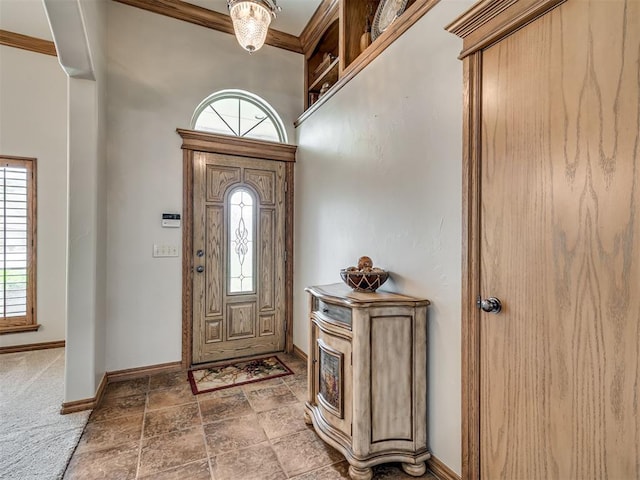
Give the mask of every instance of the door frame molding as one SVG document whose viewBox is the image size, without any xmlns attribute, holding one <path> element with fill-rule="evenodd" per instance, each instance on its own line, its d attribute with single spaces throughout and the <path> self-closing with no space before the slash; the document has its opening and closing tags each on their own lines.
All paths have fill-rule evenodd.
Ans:
<svg viewBox="0 0 640 480">
<path fill-rule="evenodd" d="M 285 250 L 286 254 L 285 277 L 285 351 L 289 353 L 293 351 L 293 271 L 294 165 L 297 146 L 293 145 L 220 135 L 177 128 L 177 133 L 182 137 L 183 163 L 182 282 L 182 369 L 189 369 L 192 364 L 193 333 L 192 328 L 193 305 L 193 160 L 195 152 L 217 153 L 266 160 L 285 162 L 285 179 L 286 183 L 285 200 Z"/>
<path fill-rule="evenodd" d="M 480 293 L 481 168 L 482 135 L 481 124 L 482 100 L 482 54 L 484 50 L 566 1 L 562 0 L 482 0 L 444 28 L 463 39 L 463 49 L 458 58 L 463 61 L 463 138 L 462 181 L 462 257 L 461 360 L 462 367 L 461 378 L 462 393 L 461 404 L 462 478 L 466 480 L 479 480 L 481 476 L 480 463 L 480 311 L 475 304 Z"/>
</svg>

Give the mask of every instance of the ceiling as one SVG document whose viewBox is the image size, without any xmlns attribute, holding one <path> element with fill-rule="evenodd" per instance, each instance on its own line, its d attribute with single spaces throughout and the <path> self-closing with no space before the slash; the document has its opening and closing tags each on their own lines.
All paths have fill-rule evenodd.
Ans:
<svg viewBox="0 0 640 480">
<path fill-rule="evenodd" d="M 42 2 L 38 0 L 0 0 L 0 29 L 48 40 L 53 40 Z M 273 22 L 271 28 L 294 35 L 299 36 L 322 0 L 278 0 L 278 5 L 282 7 L 281 11 Z M 189 3 L 221 13 L 228 14 L 226 0 L 189 0 Z"/>
</svg>

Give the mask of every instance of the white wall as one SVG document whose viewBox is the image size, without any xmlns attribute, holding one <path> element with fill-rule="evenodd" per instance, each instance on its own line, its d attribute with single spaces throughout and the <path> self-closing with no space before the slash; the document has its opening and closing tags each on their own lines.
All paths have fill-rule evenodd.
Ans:
<svg viewBox="0 0 640 480">
<path fill-rule="evenodd" d="M 457 472 L 461 472 L 460 427 L 461 360 L 460 355 L 461 252 L 462 64 L 457 58 L 462 46 L 458 39 L 442 28 L 466 9 L 472 2 L 447 0 L 441 2 L 300 126 L 297 130 L 298 151 L 296 169 L 294 344 L 307 351 L 308 327 L 304 286 L 340 282 L 339 269 L 356 264 L 359 255 L 369 255 L 378 266 L 391 271 L 391 279 L 382 288 L 428 298 L 432 301 L 428 316 L 429 334 L 429 434 L 431 450 L 442 461 Z"/>
<path fill-rule="evenodd" d="M 151 13 L 115 2 L 108 2 L 108 170 L 107 367 L 108 371 L 179 361 L 181 357 L 181 258 L 151 258 L 153 243 L 181 246 L 182 229 L 163 229 L 160 225 L 162 212 L 182 212 L 182 161 L 181 140 L 174 130 L 178 127 L 187 128 L 194 110 L 205 97 L 220 89 L 237 88 L 248 90 L 267 100 L 283 118 L 290 139 L 294 138 L 293 121 L 301 111 L 303 99 L 303 59 L 301 55 L 266 46 L 252 56 L 242 50 L 233 36 Z"/>
<path fill-rule="evenodd" d="M 50 28 L 44 10 L 42 1 L 8 0 L 2 0 L 0 3 L 0 28 L 8 31 L 51 41 L 53 40 Z"/>
<path fill-rule="evenodd" d="M 42 325 L 38 331 L 0 336 L 0 346 L 17 345 L 64 340 L 66 315 L 67 171 L 66 148 L 67 123 L 66 78 L 55 57 L 0 45 L 0 154 L 37 158 L 37 210 L 37 321 Z"/>
</svg>

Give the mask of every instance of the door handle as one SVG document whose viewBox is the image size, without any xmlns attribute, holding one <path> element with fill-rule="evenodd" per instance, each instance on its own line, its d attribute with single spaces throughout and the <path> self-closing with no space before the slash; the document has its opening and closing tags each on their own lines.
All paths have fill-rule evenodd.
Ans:
<svg viewBox="0 0 640 480">
<path fill-rule="evenodd" d="M 204 266 L 200 265 L 196 267 L 196 271 L 199 273 L 205 272 L 204 271 Z"/>
<path fill-rule="evenodd" d="M 482 300 L 479 296 L 477 303 L 478 307 L 485 312 L 490 313 L 496 313 L 496 314 L 500 312 L 502 308 L 501 302 L 498 298 L 494 297 L 490 297 Z"/>
</svg>

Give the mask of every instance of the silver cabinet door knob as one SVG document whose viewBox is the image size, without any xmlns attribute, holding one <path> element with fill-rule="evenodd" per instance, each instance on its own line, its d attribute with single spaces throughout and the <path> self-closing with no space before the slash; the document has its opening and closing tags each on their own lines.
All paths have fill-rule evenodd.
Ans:
<svg viewBox="0 0 640 480">
<path fill-rule="evenodd" d="M 490 298 L 483 299 L 479 301 L 479 306 L 484 312 L 491 313 L 499 313 L 502 308 L 501 302 L 498 298 L 494 297 L 488 297 Z"/>
<path fill-rule="evenodd" d="M 204 266 L 200 265 L 201 266 L 197 266 L 196 269 L 197 272 L 200 273 L 204 272 Z"/>
</svg>

